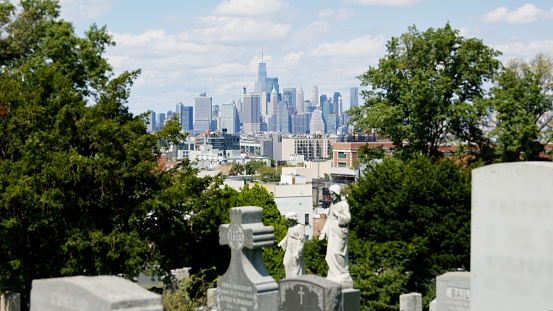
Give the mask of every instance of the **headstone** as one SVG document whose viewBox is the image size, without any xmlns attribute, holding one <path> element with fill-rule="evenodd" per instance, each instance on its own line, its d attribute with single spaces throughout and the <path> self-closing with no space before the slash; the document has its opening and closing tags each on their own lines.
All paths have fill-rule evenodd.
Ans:
<svg viewBox="0 0 553 311">
<path fill-rule="evenodd" d="M 21 301 L 20 294 L 15 292 L 7 292 L 1 295 L 0 296 L 0 311 L 20 311 L 21 309 Z"/>
<path fill-rule="evenodd" d="M 341 285 L 338 283 L 316 275 L 303 275 L 301 276 L 287 278 L 280 281 L 280 292 L 279 296 L 280 310 L 285 311 L 305 310 L 308 311 L 341 311 L 342 299 L 342 294 Z"/>
<path fill-rule="evenodd" d="M 163 309 L 160 295 L 151 292 L 132 282 L 119 277 L 111 276 L 75 276 L 59 278 L 33 280 L 32 284 L 31 299 L 31 311 L 101 311 L 116 310 L 121 311 L 125 310 L 140 311 L 162 311 Z"/>
<path fill-rule="evenodd" d="M 553 310 L 553 163 L 547 162 L 515 163 L 495 164 L 473 170 L 472 175 L 471 266 L 471 311 L 503 310 Z"/>
<path fill-rule="evenodd" d="M 217 282 L 217 302 L 220 310 L 230 311 L 235 310 L 245 311 L 254 310 L 262 310 L 273 311 L 278 310 L 278 285 L 268 273 L 263 262 L 262 253 L 262 248 L 274 245 L 274 227 L 262 225 L 262 208 L 251 206 L 234 208 L 230 210 L 231 223 L 219 226 L 219 241 L 221 245 L 228 245 L 231 249 L 231 261 L 226 272 Z"/>
<path fill-rule="evenodd" d="M 343 289 L 341 284 L 316 275 L 302 275 L 283 279 L 280 281 L 279 298 L 279 310 L 284 311 L 304 310 L 309 311 L 360 311 L 360 291 L 358 290 L 349 288 Z"/>
<path fill-rule="evenodd" d="M 209 288 L 207 291 L 207 309 L 210 310 L 216 310 L 218 309 L 217 304 L 217 289 L 215 288 Z"/>
<path fill-rule="evenodd" d="M 429 311 L 437 311 L 437 300 L 435 299 L 433 300 L 429 303 Z"/>
<path fill-rule="evenodd" d="M 436 291 L 437 309 L 441 311 L 470 311 L 470 272 L 449 272 L 436 277 Z"/>
<path fill-rule="evenodd" d="M 422 295 L 419 293 L 408 293 L 410 294 L 406 294 L 400 295 L 400 311 L 422 311 Z"/>
</svg>

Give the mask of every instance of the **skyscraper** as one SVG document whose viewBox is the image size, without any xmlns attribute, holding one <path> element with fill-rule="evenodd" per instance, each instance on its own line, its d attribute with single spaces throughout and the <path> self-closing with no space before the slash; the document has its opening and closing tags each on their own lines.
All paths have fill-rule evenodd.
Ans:
<svg viewBox="0 0 553 311">
<path fill-rule="evenodd" d="M 296 92 L 296 88 L 284 88 L 283 91 L 282 99 L 286 104 L 288 108 L 292 107 L 295 112 L 296 109 L 296 101 L 297 97 Z"/>
<path fill-rule="evenodd" d="M 310 122 L 310 127 L 309 125 L 310 130 L 310 134 L 314 135 L 315 134 L 319 134 L 324 135 L 325 131 L 325 125 L 323 119 L 321 110 L 317 108 L 313 113 Z"/>
<path fill-rule="evenodd" d="M 244 133 L 258 133 L 260 130 L 260 95 L 254 94 L 247 94 L 243 96 L 243 110 L 241 116 L 241 120 L 243 124 L 243 129 Z"/>
<path fill-rule="evenodd" d="M 193 130 L 194 129 L 193 124 L 193 116 L 194 118 L 193 110 L 194 110 L 192 106 L 183 106 L 181 109 L 181 113 L 179 114 L 179 118 L 181 126 L 181 130 L 184 131 L 188 132 Z"/>
<path fill-rule="evenodd" d="M 283 101 L 279 101 L 275 112 L 276 118 L 276 124 L 277 128 L 276 131 L 281 133 L 283 134 L 287 134 L 290 132 L 289 127 L 289 115 L 288 110 L 286 105 Z"/>
<path fill-rule="evenodd" d="M 150 134 L 151 133 L 155 132 L 156 128 L 156 113 L 153 111 L 149 111 L 149 114 L 147 118 L 147 130 Z"/>
<path fill-rule="evenodd" d="M 267 89 L 266 85 L 267 81 L 267 70 L 266 65 L 263 60 L 263 51 L 262 54 L 262 60 L 258 67 L 258 79 L 256 83 L 255 84 L 255 93 L 261 96 L 261 92 Z"/>
<path fill-rule="evenodd" d="M 160 113 L 159 112 L 156 126 L 156 130 L 158 130 L 162 128 L 164 126 L 166 118 L 166 114 L 164 113 Z"/>
<path fill-rule="evenodd" d="M 302 87 L 300 87 L 298 92 L 297 101 L 297 114 L 301 114 L 305 113 L 305 107 L 304 96 L 303 92 Z"/>
<path fill-rule="evenodd" d="M 312 93 L 313 97 L 311 105 L 316 107 L 319 106 L 319 99 L 318 90 L 317 86 L 313 86 L 313 88 Z"/>
<path fill-rule="evenodd" d="M 274 87 L 273 88 L 270 94 L 270 100 L 269 104 L 268 113 L 270 115 L 274 115 L 277 108 L 278 100 L 278 96 L 277 92 Z"/>
<path fill-rule="evenodd" d="M 221 104 L 221 130 L 227 129 L 226 130 L 228 134 L 234 134 L 239 132 L 239 125 L 240 123 L 235 103 L 231 103 Z"/>
<path fill-rule="evenodd" d="M 358 98 L 359 100 L 359 92 L 358 87 L 351 87 L 350 90 L 350 108 L 358 107 L 359 105 Z"/>
<path fill-rule="evenodd" d="M 212 113 L 212 98 L 206 96 L 206 93 L 201 93 L 199 96 L 194 98 L 194 128 L 195 130 L 204 132 L 211 129 Z"/>
</svg>

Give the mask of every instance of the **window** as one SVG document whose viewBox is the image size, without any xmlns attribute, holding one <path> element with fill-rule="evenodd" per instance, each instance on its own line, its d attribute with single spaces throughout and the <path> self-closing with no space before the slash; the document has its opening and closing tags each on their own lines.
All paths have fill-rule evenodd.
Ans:
<svg viewBox="0 0 553 311">
<path fill-rule="evenodd" d="M 345 159 L 346 157 L 346 153 L 344 152 L 338 152 L 338 158 Z"/>
<path fill-rule="evenodd" d="M 346 163 L 342 162 L 338 162 L 338 167 L 347 167 Z"/>
<path fill-rule="evenodd" d="M 309 225 L 309 214 L 305 214 L 305 222 L 304 223 L 305 225 Z"/>
</svg>

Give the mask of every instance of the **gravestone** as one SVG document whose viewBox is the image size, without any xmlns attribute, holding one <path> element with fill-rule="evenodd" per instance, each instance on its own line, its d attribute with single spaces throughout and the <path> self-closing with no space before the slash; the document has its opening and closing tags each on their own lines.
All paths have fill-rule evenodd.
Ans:
<svg viewBox="0 0 553 311">
<path fill-rule="evenodd" d="M 429 311 L 437 311 L 437 300 L 435 299 L 433 300 L 429 303 Z"/>
<path fill-rule="evenodd" d="M 436 277 L 436 290 L 437 310 L 442 311 L 470 311 L 470 295 L 471 291 L 470 276 L 470 272 L 449 272 Z"/>
<path fill-rule="evenodd" d="M 400 295 L 400 311 L 422 311 L 422 295 L 419 293 L 410 293 L 408 294 L 404 294 Z"/>
<path fill-rule="evenodd" d="M 340 311 L 342 302 L 342 293 L 340 284 L 315 275 L 304 275 L 287 278 L 280 281 L 280 311 L 287 311 L 304 310 L 309 311 Z"/>
<path fill-rule="evenodd" d="M 274 311 L 278 310 L 278 285 L 268 273 L 263 262 L 262 253 L 262 248 L 273 245 L 274 241 L 274 227 L 262 225 L 262 208 L 251 206 L 234 208 L 230 209 L 230 224 L 221 225 L 219 229 L 219 241 L 221 245 L 228 245 L 231 249 L 231 261 L 226 272 L 217 282 L 217 303 L 220 310 L 230 311 L 235 310 L 245 311 L 254 310 L 261 310 Z"/>
<path fill-rule="evenodd" d="M 21 298 L 19 293 L 13 292 L 7 292 L 1 295 L 0 296 L 0 311 L 20 311 L 21 309 Z"/>
<path fill-rule="evenodd" d="M 343 289 L 341 284 L 316 275 L 303 275 L 283 279 L 280 281 L 279 302 L 280 307 L 279 310 L 284 311 L 293 311 L 297 310 L 314 311 L 360 311 L 360 290 L 349 288 Z"/>
<path fill-rule="evenodd" d="M 151 292 L 132 282 L 119 277 L 111 276 L 75 276 L 59 278 L 33 280 L 32 284 L 31 299 L 31 311 L 102 311 L 115 310 L 122 311 L 126 310 L 133 311 L 162 311 L 163 309 L 160 295 Z"/>
<path fill-rule="evenodd" d="M 553 310 L 553 163 L 548 162 L 498 163 L 473 170 L 472 175 L 471 263 L 471 311 L 500 310 L 504 311 L 517 310 Z"/>
</svg>

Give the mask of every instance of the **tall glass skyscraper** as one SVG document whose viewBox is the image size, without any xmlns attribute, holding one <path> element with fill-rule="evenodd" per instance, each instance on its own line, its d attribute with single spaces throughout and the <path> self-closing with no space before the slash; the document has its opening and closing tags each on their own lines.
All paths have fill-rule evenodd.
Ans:
<svg viewBox="0 0 553 311">
<path fill-rule="evenodd" d="M 203 131 L 211 130 L 212 110 L 212 98 L 206 96 L 206 93 L 201 93 L 199 96 L 194 98 L 194 130 L 205 132 Z"/>
<path fill-rule="evenodd" d="M 351 87 L 350 90 L 350 108 L 358 107 L 359 105 L 359 101 L 358 103 L 359 97 L 359 92 L 358 87 Z"/>
</svg>

